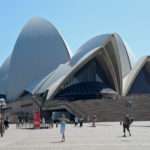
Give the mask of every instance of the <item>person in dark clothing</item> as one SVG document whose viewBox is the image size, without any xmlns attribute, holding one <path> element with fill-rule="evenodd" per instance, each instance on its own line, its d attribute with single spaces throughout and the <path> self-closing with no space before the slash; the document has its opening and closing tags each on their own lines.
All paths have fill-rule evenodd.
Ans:
<svg viewBox="0 0 150 150">
<path fill-rule="evenodd" d="M 92 120 L 92 127 L 96 127 L 96 123 L 95 125 L 97 118 L 96 114 L 94 114 Z"/>
<path fill-rule="evenodd" d="M 83 120 L 82 116 L 79 120 L 79 126 L 82 127 L 83 125 L 84 118 Z"/>
<path fill-rule="evenodd" d="M 9 127 L 9 123 L 8 119 L 5 119 L 4 121 L 4 125 L 5 129 L 8 129 Z"/>
<path fill-rule="evenodd" d="M 4 124 L 4 120 L 2 114 L 0 114 L 0 136 L 3 137 L 5 131 Z"/>
<path fill-rule="evenodd" d="M 131 123 L 133 122 L 133 118 L 131 119 L 128 114 L 124 117 L 123 124 L 122 123 L 123 127 L 123 133 L 124 133 L 123 137 L 126 137 L 126 129 L 128 131 L 129 135 L 130 136 L 131 136 L 130 127 Z"/>
</svg>

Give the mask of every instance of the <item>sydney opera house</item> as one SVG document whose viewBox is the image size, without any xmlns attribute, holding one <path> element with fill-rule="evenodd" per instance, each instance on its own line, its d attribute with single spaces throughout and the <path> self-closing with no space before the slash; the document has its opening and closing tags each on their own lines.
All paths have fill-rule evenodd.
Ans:
<svg viewBox="0 0 150 150">
<path fill-rule="evenodd" d="M 0 97 L 6 98 L 8 105 L 8 113 L 14 114 L 14 116 L 22 112 L 27 113 L 33 113 L 39 108 L 46 112 L 56 110 L 66 110 L 75 114 L 81 115 L 85 117 L 93 113 L 97 113 L 97 117 L 99 115 L 99 119 L 104 121 L 120 119 L 121 114 L 130 111 L 139 121 L 141 118 L 150 119 L 150 117 L 146 117 L 150 107 L 149 97 L 150 91 L 150 56 L 142 57 L 137 63 L 133 63 L 133 58 L 126 44 L 117 33 L 113 33 L 95 36 L 80 46 L 80 47 L 73 56 L 71 51 L 61 35 L 53 25 L 45 19 L 39 18 L 33 18 L 24 26 L 16 42 L 13 50 L 10 56 L 5 61 L 0 68 Z"/>
</svg>

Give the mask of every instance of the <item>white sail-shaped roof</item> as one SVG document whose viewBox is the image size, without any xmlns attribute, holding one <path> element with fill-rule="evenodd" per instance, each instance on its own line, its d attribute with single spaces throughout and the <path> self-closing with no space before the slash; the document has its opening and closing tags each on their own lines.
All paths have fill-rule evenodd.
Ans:
<svg viewBox="0 0 150 150">
<path fill-rule="evenodd" d="M 66 80 L 81 68 L 92 59 L 95 57 L 98 57 L 99 61 L 104 67 L 109 77 L 110 81 L 118 93 L 122 94 L 122 77 L 126 74 L 131 70 L 131 66 L 129 58 L 125 47 L 122 42 L 122 41 L 119 36 L 115 33 L 113 34 L 107 34 L 99 36 L 97 36 L 93 38 L 80 47 L 78 51 L 75 55 L 70 61 L 63 65 L 61 65 L 53 72 L 40 82 L 33 91 L 33 93 L 41 93 L 47 90 L 49 91 L 48 94 L 47 99 L 52 98 L 59 90 Z M 122 60 L 120 59 L 124 59 L 125 63 Z M 125 51 L 123 52 L 120 51 Z"/>
<path fill-rule="evenodd" d="M 46 20 L 41 18 L 35 17 L 30 20 L 24 27 L 21 32 L 18 38 L 14 47 L 14 49 L 11 56 L 10 57 L 9 67 L 7 83 L 7 98 L 11 100 L 17 98 L 23 91 L 27 89 L 28 90 L 32 89 L 38 82 L 48 74 L 57 68 L 59 64 L 66 63 L 69 59 L 70 61 L 70 56 L 69 51 L 66 45 L 61 36 L 56 29 L 51 23 Z"/>
<path fill-rule="evenodd" d="M 136 63 L 132 69 L 127 75 L 127 76 L 123 78 L 123 94 L 124 96 L 127 95 L 130 90 L 130 89 L 138 75 L 141 70 L 145 64 L 148 58 L 148 56 L 145 56 L 143 57 Z"/>
<path fill-rule="evenodd" d="M 39 94 L 48 91 L 47 99 L 51 99 L 61 90 L 62 86 L 66 83 L 68 79 L 72 77 L 88 63 L 93 59 L 97 59 L 95 60 L 105 73 L 104 73 L 107 77 L 108 81 L 111 86 L 112 90 L 116 92 L 121 95 L 126 95 L 130 86 L 136 75 L 137 74 L 133 72 L 138 72 L 136 68 L 140 68 L 140 66 L 143 62 L 141 61 L 132 71 L 131 55 L 126 45 L 117 33 L 108 34 L 100 35 L 96 36 L 85 43 L 78 49 L 76 54 L 71 57 L 71 53 L 69 48 L 67 46 L 62 37 L 53 25 L 46 20 L 41 18 L 35 17 L 30 20 L 24 27 L 21 32 L 17 40 L 12 53 L 9 57 L 0 68 L 0 94 L 3 94 L 7 96 L 8 100 L 12 100 L 17 98 L 19 96 L 25 91 L 31 92 L 33 94 Z M 128 80 L 132 80 L 129 83 Z"/>
<path fill-rule="evenodd" d="M 10 61 L 11 57 L 9 56 L 4 62 L 0 68 L 0 94 L 6 95 L 7 94 L 8 80 L 8 76 Z"/>
</svg>

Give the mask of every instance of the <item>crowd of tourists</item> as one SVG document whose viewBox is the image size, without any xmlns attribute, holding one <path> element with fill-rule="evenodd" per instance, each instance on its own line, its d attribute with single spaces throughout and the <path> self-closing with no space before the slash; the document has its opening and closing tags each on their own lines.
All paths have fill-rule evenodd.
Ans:
<svg viewBox="0 0 150 150">
<path fill-rule="evenodd" d="M 123 131 L 123 137 L 126 137 L 126 131 L 128 131 L 129 135 L 130 136 L 131 136 L 130 127 L 133 121 L 134 121 L 133 117 L 131 117 L 127 114 L 126 114 L 123 119 L 120 123 L 122 125 Z M 64 142 L 66 138 L 65 133 L 67 121 L 68 122 L 70 121 L 64 116 L 66 115 L 62 114 L 62 118 L 60 120 L 60 127 L 61 141 Z M 79 118 L 76 116 L 75 116 L 74 120 L 74 124 L 76 128 L 79 124 L 79 127 L 82 127 L 83 125 L 84 120 L 81 116 L 81 118 Z M 96 121 L 97 117 L 95 113 L 92 117 L 92 127 L 96 127 Z M 88 119 L 89 121 L 89 118 Z"/>
<path fill-rule="evenodd" d="M 57 121 L 56 123 L 55 121 L 56 127 L 60 126 L 60 132 L 61 138 L 61 142 L 65 142 L 66 138 L 65 134 L 66 128 L 66 124 L 71 122 L 70 121 L 69 118 L 68 119 L 64 113 L 63 112 L 61 116 Z M 123 119 L 124 120 L 120 121 L 120 125 L 122 125 L 123 131 L 123 137 L 126 137 L 126 132 L 127 130 L 130 137 L 131 135 L 130 127 L 132 123 L 135 120 L 127 114 L 126 114 Z M 9 123 L 8 118 L 5 118 L 5 120 L 1 114 L 0 115 L 0 133 L 1 137 L 3 137 L 5 132 L 9 127 Z M 83 124 L 85 120 L 84 119 L 86 118 L 82 117 L 75 116 L 74 119 L 74 126 L 77 127 L 83 127 Z M 91 122 L 91 127 L 96 127 L 96 124 L 97 118 L 96 114 L 93 114 L 90 119 L 90 116 L 87 117 L 87 121 L 90 122 Z M 16 123 L 16 127 L 19 128 L 24 124 L 27 120 L 26 121 L 21 118 L 18 118 L 18 122 Z M 47 123 L 46 122 L 44 118 L 42 118 L 41 122 L 43 125 Z M 54 121 L 51 121 L 51 123 L 49 127 L 53 128 L 54 126 Z"/>
</svg>

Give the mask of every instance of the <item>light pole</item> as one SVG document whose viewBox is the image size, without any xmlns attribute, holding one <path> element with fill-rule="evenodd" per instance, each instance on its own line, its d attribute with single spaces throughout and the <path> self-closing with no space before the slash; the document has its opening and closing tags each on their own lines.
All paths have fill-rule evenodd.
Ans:
<svg viewBox="0 0 150 150">
<path fill-rule="evenodd" d="M 3 109 L 5 105 L 6 107 L 6 103 L 4 98 L 0 98 L 0 133 L 2 138 L 3 136 L 4 131 L 3 118 Z"/>
</svg>

